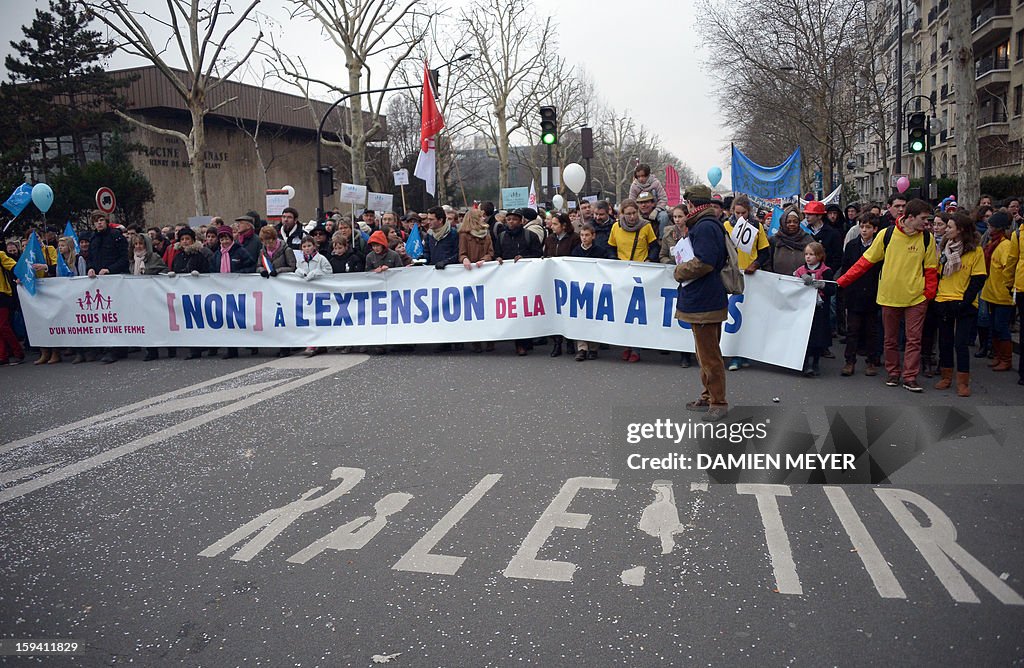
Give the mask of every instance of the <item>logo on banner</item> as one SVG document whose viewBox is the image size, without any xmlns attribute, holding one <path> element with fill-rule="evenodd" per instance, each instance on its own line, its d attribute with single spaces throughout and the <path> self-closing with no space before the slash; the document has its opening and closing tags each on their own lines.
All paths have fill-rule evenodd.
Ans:
<svg viewBox="0 0 1024 668">
<path fill-rule="evenodd" d="M 108 296 L 104 296 L 98 287 L 94 293 L 87 290 L 83 297 L 78 298 L 77 301 L 80 311 L 98 311 L 105 310 L 109 311 L 112 307 L 112 298 Z"/>
</svg>

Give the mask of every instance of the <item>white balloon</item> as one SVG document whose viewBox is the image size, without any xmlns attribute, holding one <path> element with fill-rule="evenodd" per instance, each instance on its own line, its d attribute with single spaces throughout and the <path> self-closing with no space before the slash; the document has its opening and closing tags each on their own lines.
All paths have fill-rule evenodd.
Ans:
<svg viewBox="0 0 1024 668">
<path fill-rule="evenodd" d="M 287 196 L 290 201 L 295 195 L 295 190 L 292 186 L 288 185 L 287 185 L 283 187 L 283 190 L 287 191 Z"/>
<path fill-rule="evenodd" d="M 556 210 L 560 211 L 563 209 L 565 202 L 564 198 L 559 194 L 553 195 L 552 202 L 553 206 Z"/>
<path fill-rule="evenodd" d="M 563 169 L 563 181 L 569 189 L 578 194 L 584 187 L 586 179 L 586 173 L 584 168 L 577 163 L 570 163 Z"/>
</svg>

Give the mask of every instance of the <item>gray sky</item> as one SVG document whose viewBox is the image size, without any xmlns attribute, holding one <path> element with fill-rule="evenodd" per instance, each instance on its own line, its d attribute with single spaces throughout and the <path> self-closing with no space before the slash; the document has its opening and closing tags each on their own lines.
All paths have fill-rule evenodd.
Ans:
<svg viewBox="0 0 1024 668">
<path fill-rule="evenodd" d="M 621 0 L 535 0 L 538 13 L 553 15 L 560 30 L 558 37 L 560 50 L 570 63 L 584 65 L 605 102 L 617 109 L 629 111 L 635 120 L 659 135 L 668 150 L 683 159 L 702 180 L 711 166 L 720 166 L 725 173 L 722 186 L 728 186 L 727 151 L 728 132 L 719 125 L 717 102 L 711 95 L 716 81 L 703 64 L 704 50 L 693 28 L 694 0 L 648 0 L 639 8 Z M 311 63 L 318 63 L 320 72 L 328 77 L 332 65 L 322 57 L 324 53 L 339 53 L 333 45 L 324 45 L 317 26 L 288 18 L 284 3 L 266 0 L 260 9 L 283 23 L 288 48 Z M 12 52 L 8 42 L 22 38 L 21 26 L 31 21 L 36 7 L 48 7 L 46 0 L 1 0 L 0 47 L 4 56 Z M 165 4 L 156 0 L 131 0 L 133 6 L 154 5 L 154 14 L 166 14 Z M 122 53 L 111 59 L 113 69 L 141 64 Z M 456 8 L 466 0 L 449 0 L 449 6 Z"/>
</svg>

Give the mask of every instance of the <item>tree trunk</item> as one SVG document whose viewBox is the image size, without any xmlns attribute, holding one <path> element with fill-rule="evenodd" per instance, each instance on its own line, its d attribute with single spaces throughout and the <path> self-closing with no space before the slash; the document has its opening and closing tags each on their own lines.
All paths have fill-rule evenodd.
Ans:
<svg viewBox="0 0 1024 668">
<path fill-rule="evenodd" d="M 192 121 L 192 128 L 186 148 L 189 160 L 193 186 L 196 211 L 194 215 L 199 216 L 207 215 L 208 206 L 205 159 L 205 111 L 202 104 L 192 104 L 190 109 Z"/>
<path fill-rule="evenodd" d="M 977 128 L 977 110 L 976 75 L 971 28 L 971 0 L 951 0 L 949 7 L 950 44 L 953 55 L 953 81 L 956 87 L 955 130 L 958 163 L 957 176 L 958 199 L 962 206 L 972 208 L 977 202 L 980 195 L 980 164 Z"/>
<path fill-rule="evenodd" d="M 499 168 L 499 189 L 509 187 L 509 139 L 507 131 L 507 120 L 504 107 L 495 107 L 495 116 L 497 124 L 498 133 L 497 140 L 497 149 Z"/>
<path fill-rule="evenodd" d="M 348 66 L 349 84 L 348 88 L 351 93 L 358 93 L 351 97 L 349 102 L 351 122 L 351 158 L 352 184 L 366 185 L 366 145 L 365 126 L 361 106 L 361 83 L 362 65 L 353 57 L 347 57 Z"/>
</svg>

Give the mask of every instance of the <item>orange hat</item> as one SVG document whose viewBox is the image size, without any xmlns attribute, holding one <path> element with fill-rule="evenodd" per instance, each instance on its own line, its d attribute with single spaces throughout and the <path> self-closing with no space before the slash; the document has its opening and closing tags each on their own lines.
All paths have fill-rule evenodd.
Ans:
<svg viewBox="0 0 1024 668">
<path fill-rule="evenodd" d="M 388 246 L 387 239 L 383 231 L 377 230 L 370 235 L 369 242 L 371 244 L 380 244 L 386 248 Z"/>
</svg>

